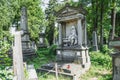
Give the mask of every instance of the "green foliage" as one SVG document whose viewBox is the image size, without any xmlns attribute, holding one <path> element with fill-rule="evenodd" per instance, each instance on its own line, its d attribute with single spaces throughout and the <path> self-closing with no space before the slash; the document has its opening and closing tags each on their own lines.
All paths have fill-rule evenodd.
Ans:
<svg viewBox="0 0 120 80">
<path fill-rule="evenodd" d="M 49 52 L 48 48 L 42 48 L 38 50 L 37 51 L 37 55 L 39 55 L 39 57 L 45 56 L 49 54 Z"/>
<path fill-rule="evenodd" d="M 54 55 L 55 57 L 57 45 L 52 45 L 51 47 L 50 45 L 49 51 L 49 55 Z"/>
<path fill-rule="evenodd" d="M 43 76 L 40 74 L 38 74 L 39 78 L 38 76 L 39 80 L 56 80 L 56 77 L 54 75 L 48 74 Z M 58 79 L 59 77 L 59 80 L 73 80 L 69 77 L 67 77 L 65 76 L 59 75 Z M 42 76 L 42 77 L 41 78 L 41 76 Z"/>
<path fill-rule="evenodd" d="M 55 9 L 56 3 L 58 1 L 54 0 L 49 0 L 49 4 L 48 7 L 45 12 L 47 16 L 46 18 L 48 19 L 47 23 L 48 21 L 48 24 L 46 28 L 46 33 L 47 35 L 46 36 L 50 45 L 54 44 L 53 43 L 53 38 L 55 25 L 54 23 L 55 21 L 55 15 L 54 17 L 55 13 Z"/>
<path fill-rule="evenodd" d="M 87 74 L 82 75 L 80 79 L 81 80 L 95 80 L 93 79 L 98 80 L 112 80 L 112 71 L 111 73 L 112 67 L 112 57 L 111 57 L 107 54 L 106 54 L 99 52 L 90 52 L 91 66 L 89 71 L 87 72 L 85 73 Z"/>
<path fill-rule="evenodd" d="M 27 59 L 27 63 L 30 64 L 34 64 L 35 68 L 37 69 L 41 67 L 41 65 L 42 65 L 48 62 L 49 61 L 48 56 L 49 56 L 48 53 L 48 49 L 47 48 L 43 48 L 36 51 L 37 56 L 34 57 L 30 59 Z"/>
<path fill-rule="evenodd" d="M 112 77 L 111 70 L 107 70 L 105 67 L 98 65 L 92 65 L 90 69 L 90 70 L 80 77 L 80 80 L 112 80 Z"/>
<path fill-rule="evenodd" d="M 12 72 L 5 69 L 3 70 L 4 69 L 0 69 L 0 80 L 13 80 L 13 73 Z"/>
<path fill-rule="evenodd" d="M 12 64 L 10 63 L 12 63 L 10 58 L 8 56 L 7 52 L 10 48 L 10 44 L 8 42 L 4 41 L 0 41 L 0 66 L 1 68 L 5 68 L 5 66 L 8 66 Z"/>
<path fill-rule="evenodd" d="M 108 48 L 108 45 L 103 45 L 102 48 L 102 53 L 109 54 L 111 54 L 113 51 L 113 49 Z"/>
<path fill-rule="evenodd" d="M 46 38 L 47 38 L 50 45 L 54 44 L 53 43 L 54 37 L 54 31 L 56 35 L 55 28 L 55 23 L 56 17 L 55 16 L 57 11 L 61 9 L 62 6 L 63 8 L 63 5 L 58 3 L 58 1 L 56 0 L 49 0 L 49 2 L 48 9 L 47 7 L 45 11 L 47 22 L 48 23 L 46 29 Z"/>
<path fill-rule="evenodd" d="M 99 52 L 90 52 L 91 63 L 94 65 L 99 65 L 104 67 L 108 69 L 111 69 L 112 67 L 112 57 L 111 59 L 110 55 L 101 53 Z"/>
<path fill-rule="evenodd" d="M 54 59 L 56 51 L 56 47 L 58 46 L 55 45 L 53 45 L 48 48 L 42 48 L 37 51 L 37 55 L 38 53 L 39 57 L 41 57 L 44 56 L 42 57 L 46 56 L 46 57 Z"/>
<path fill-rule="evenodd" d="M 51 47 L 47 48 L 42 48 L 38 50 L 37 50 L 36 54 L 37 52 L 37 56 L 35 58 L 29 59 L 27 60 L 28 64 L 34 64 L 34 65 L 36 69 L 39 68 L 40 68 L 40 66 L 51 61 L 54 61 L 55 59 L 55 55 L 56 51 L 55 53 L 56 45 L 52 45 Z"/>
</svg>

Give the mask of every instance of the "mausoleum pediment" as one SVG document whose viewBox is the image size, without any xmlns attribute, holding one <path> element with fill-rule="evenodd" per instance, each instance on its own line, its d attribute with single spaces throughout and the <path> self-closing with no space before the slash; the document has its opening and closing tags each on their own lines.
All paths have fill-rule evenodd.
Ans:
<svg viewBox="0 0 120 80">
<path fill-rule="evenodd" d="M 56 16 L 59 17 L 64 17 L 78 14 L 83 14 L 83 15 L 87 12 L 81 7 L 83 6 L 79 7 L 73 7 L 67 4 L 68 5 L 64 5 L 66 6 L 64 7 L 60 10 L 57 12 Z"/>
</svg>

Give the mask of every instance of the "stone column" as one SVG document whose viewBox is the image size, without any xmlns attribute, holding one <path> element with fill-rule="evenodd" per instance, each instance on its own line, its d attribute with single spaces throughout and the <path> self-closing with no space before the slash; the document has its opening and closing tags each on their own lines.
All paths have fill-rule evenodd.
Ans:
<svg viewBox="0 0 120 80">
<path fill-rule="evenodd" d="M 58 23 L 59 29 L 59 45 L 62 45 L 62 27 L 60 23 Z"/>
<path fill-rule="evenodd" d="M 81 45 L 82 43 L 83 34 L 81 22 L 81 18 L 78 18 L 78 24 L 77 22 L 78 28 L 78 45 Z"/>
<path fill-rule="evenodd" d="M 85 26 L 84 30 L 85 28 L 84 33 L 84 37 L 85 35 L 84 39 L 85 37 L 84 42 L 85 46 L 87 46 L 87 31 L 86 24 L 87 26 L 86 19 L 84 24 L 85 24 L 84 28 Z"/>
</svg>

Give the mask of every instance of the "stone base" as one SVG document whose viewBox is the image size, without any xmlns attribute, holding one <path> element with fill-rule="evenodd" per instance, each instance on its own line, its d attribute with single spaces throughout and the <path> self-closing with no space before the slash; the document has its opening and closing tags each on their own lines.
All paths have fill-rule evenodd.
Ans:
<svg viewBox="0 0 120 80">
<path fill-rule="evenodd" d="M 22 49 L 23 55 L 23 60 L 26 61 L 26 59 L 30 58 L 36 55 L 35 53 L 35 49 L 29 48 L 25 48 L 27 49 Z"/>
<path fill-rule="evenodd" d="M 87 48 L 81 47 L 82 48 L 78 47 L 76 48 L 71 48 L 73 49 L 69 48 L 60 48 L 55 51 L 57 51 L 56 60 L 57 62 L 61 62 L 74 63 L 74 62 L 78 64 L 85 65 L 86 63 L 90 63 L 90 57 L 88 52 L 88 48 L 86 47 Z"/>
</svg>

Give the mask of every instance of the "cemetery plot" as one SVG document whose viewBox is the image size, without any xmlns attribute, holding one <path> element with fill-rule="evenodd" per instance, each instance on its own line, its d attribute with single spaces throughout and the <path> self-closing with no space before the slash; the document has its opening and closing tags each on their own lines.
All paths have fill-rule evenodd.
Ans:
<svg viewBox="0 0 120 80">
<path fill-rule="evenodd" d="M 87 45 L 87 40 L 86 25 L 85 12 L 82 7 L 80 9 L 72 7 L 68 5 L 67 4 L 64 8 L 59 11 L 58 10 L 57 16 L 57 20 L 59 27 L 59 44 L 56 50 L 57 55 L 56 56 L 56 62 L 58 65 L 57 69 L 55 67 L 55 63 L 51 63 L 43 65 L 39 70 L 40 71 L 45 71 L 52 72 L 66 75 L 71 76 L 72 76 L 74 80 L 76 80 L 86 71 L 90 68 L 91 62 L 90 64 L 90 59 L 88 50 Z M 57 70 L 57 72 L 55 71 Z"/>
</svg>

